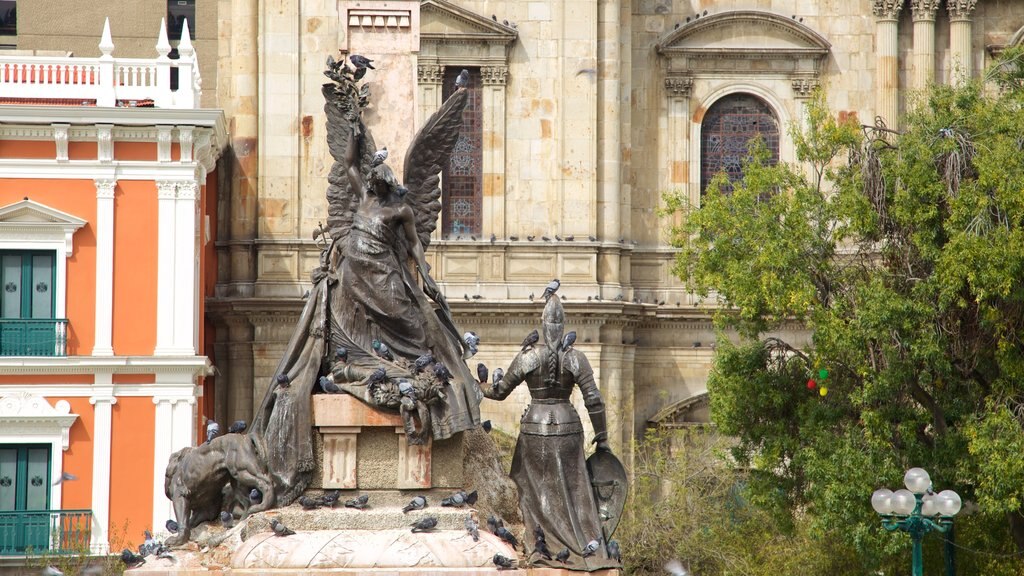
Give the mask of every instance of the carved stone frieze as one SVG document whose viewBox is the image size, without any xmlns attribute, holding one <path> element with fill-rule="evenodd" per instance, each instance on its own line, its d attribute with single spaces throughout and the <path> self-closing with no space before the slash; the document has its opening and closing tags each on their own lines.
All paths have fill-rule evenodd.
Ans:
<svg viewBox="0 0 1024 576">
<path fill-rule="evenodd" d="M 56 145 L 56 159 L 60 162 L 65 162 L 69 160 L 68 152 L 69 130 L 70 124 L 53 124 L 54 138 Z"/>
<path fill-rule="evenodd" d="M 961 20 L 970 19 L 978 1 L 976 0 L 947 0 L 946 5 L 951 20 Z"/>
<path fill-rule="evenodd" d="M 438 64 L 419 64 L 417 70 L 417 80 L 419 84 L 441 84 L 443 77 L 443 67 Z"/>
<path fill-rule="evenodd" d="M 508 66 L 486 66 L 481 68 L 482 85 L 496 85 L 503 86 L 507 83 L 508 70 Z"/>
<path fill-rule="evenodd" d="M 881 19 L 897 19 L 903 7 L 905 0 L 873 0 L 872 11 L 876 18 Z"/>
<path fill-rule="evenodd" d="M 817 78 L 802 77 L 792 79 L 792 88 L 796 97 L 809 97 L 812 92 L 820 85 Z"/>
<path fill-rule="evenodd" d="M 665 88 L 668 94 L 672 96 L 677 96 L 688 97 L 692 87 L 693 79 L 690 77 L 687 76 L 683 77 L 669 77 L 665 78 L 664 83 Z"/>
</svg>

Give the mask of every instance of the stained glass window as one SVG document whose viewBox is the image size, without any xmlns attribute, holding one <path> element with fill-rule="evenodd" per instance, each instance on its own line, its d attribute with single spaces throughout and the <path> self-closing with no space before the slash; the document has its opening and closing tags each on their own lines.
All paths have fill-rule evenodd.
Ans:
<svg viewBox="0 0 1024 576">
<path fill-rule="evenodd" d="M 455 239 L 459 236 L 479 235 L 481 231 L 482 211 L 482 129 L 483 123 L 481 81 L 480 68 L 467 68 L 470 74 L 469 97 L 463 112 L 463 124 L 449 163 L 443 170 L 442 201 L 442 235 Z M 447 98 L 455 89 L 455 80 L 463 67 L 445 67 L 443 97 Z"/>
<path fill-rule="evenodd" d="M 749 154 L 748 148 L 751 140 L 759 135 L 763 139 L 771 155 L 771 164 L 777 163 L 779 158 L 779 131 L 778 122 L 771 108 L 760 98 L 747 94 L 731 94 L 715 102 L 705 115 L 701 127 L 701 193 L 703 194 L 712 178 L 723 170 L 732 183 L 742 177 L 742 164 Z"/>
</svg>

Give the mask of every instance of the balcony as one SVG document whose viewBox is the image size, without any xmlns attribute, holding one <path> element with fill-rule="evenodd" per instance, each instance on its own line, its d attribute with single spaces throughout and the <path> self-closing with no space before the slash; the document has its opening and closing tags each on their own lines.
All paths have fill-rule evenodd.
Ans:
<svg viewBox="0 0 1024 576">
<path fill-rule="evenodd" d="M 64 357 L 67 353 L 67 319 L 0 319 L 0 357 L 25 356 Z"/>
<path fill-rule="evenodd" d="M 30 511 L 0 511 L 0 556 L 18 556 L 46 554 L 81 553 L 89 550 L 91 536 L 92 516 L 91 510 L 34 510 Z"/>
<path fill-rule="evenodd" d="M 95 58 L 23 56 L 0 55 L 0 103 L 15 104 L 54 104 L 115 107 L 151 107 L 181 109 L 192 109 L 198 107 L 201 94 L 201 80 L 197 58 L 186 28 L 178 45 L 179 58 L 170 59 L 171 46 L 162 22 L 155 48 L 157 54 L 155 58 L 124 58 L 112 56 L 114 48 L 107 20 L 99 46 L 102 56 Z M 172 87 L 172 71 L 178 76 L 177 87 Z"/>
</svg>

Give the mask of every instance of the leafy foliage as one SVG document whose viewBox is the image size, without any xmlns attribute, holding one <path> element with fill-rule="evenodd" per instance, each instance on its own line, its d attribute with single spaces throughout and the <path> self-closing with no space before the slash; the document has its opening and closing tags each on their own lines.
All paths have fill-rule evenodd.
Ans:
<svg viewBox="0 0 1024 576">
<path fill-rule="evenodd" d="M 832 117 L 820 93 L 808 105 L 807 129 L 792 132 L 800 165 L 767 165 L 763 146 L 754 144 L 741 181 L 724 193 L 722 178 L 712 182 L 697 208 L 674 196 L 669 208 L 686 212 L 682 224 L 672 231 L 680 252 L 676 270 L 698 294 L 717 297 L 725 306 L 715 319 L 722 329 L 735 329 L 742 338 L 735 344 L 722 337 L 709 383 L 713 418 L 722 432 L 738 438 L 732 456 L 750 470 L 751 501 L 806 524 L 814 536 L 854 548 L 862 571 L 880 569 L 906 555 L 907 537 L 883 532 L 868 500 L 874 488 L 902 486 L 902 472 L 913 465 L 927 468 L 937 489 L 954 488 L 970 504 L 958 521 L 958 544 L 981 552 L 961 551 L 957 560 L 963 573 L 1014 574 L 1024 547 L 1024 247 L 1024 91 L 1020 51 L 1008 51 L 1007 59 L 987 76 L 993 82 L 931 87 L 911 106 L 899 133 Z M 764 337 L 795 319 L 813 332 L 809 345 Z M 822 369 L 827 369 L 827 396 L 805 386 Z"/>
</svg>

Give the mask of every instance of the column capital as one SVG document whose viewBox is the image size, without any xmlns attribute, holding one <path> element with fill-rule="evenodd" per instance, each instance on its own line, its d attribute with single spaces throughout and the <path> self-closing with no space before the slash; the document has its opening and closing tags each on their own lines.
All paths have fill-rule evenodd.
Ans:
<svg viewBox="0 0 1024 576">
<path fill-rule="evenodd" d="M 158 194 L 158 199 L 174 199 L 177 192 L 178 182 L 174 181 L 156 181 L 156 183 Z"/>
<path fill-rule="evenodd" d="M 432 84 L 441 85 L 443 78 L 443 68 L 440 64 L 432 63 L 427 64 L 419 64 L 417 68 L 417 82 L 420 84 Z"/>
<path fill-rule="evenodd" d="M 674 96 L 689 97 L 693 81 L 692 77 L 686 76 L 674 76 L 664 78 L 664 87 L 669 96 Z"/>
<path fill-rule="evenodd" d="M 940 0 L 910 0 L 910 6 L 912 13 L 913 21 L 934 21 L 936 13 L 940 4 Z"/>
<path fill-rule="evenodd" d="M 947 10 L 951 20 L 970 20 L 977 3 L 977 0 L 947 0 Z"/>
<path fill-rule="evenodd" d="M 903 7 L 905 0 L 873 0 L 872 11 L 877 20 L 897 20 Z"/>
<path fill-rule="evenodd" d="M 503 86 L 507 84 L 508 66 L 486 66 L 481 68 L 482 85 L 494 85 Z"/>
<path fill-rule="evenodd" d="M 197 199 L 198 185 L 195 181 L 184 181 L 177 184 L 177 198 L 185 200 L 193 200 Z"/>
<path fill-rule="evenodd" d="M 111 405 L 115 405 L 117 402 L 117 398 L 112 395 L 97 395 L 89 397 L 89 403 L 92 405 L 96 405 L 99 403 L 105 403 Z"/>
<path fill-rule="evenodd" d="M 113 199 L 114 197 L 117 180 L 111 179 L 95 179 L 94 181 L 97 191 L 97 199 Z"/>
<path fill-rule="evenodd" d="M 815 89 L 819 86 L 819 80 L 815 77 L 797 77 L 792 79 L 791 84 L 795 97 L 800 98 L 808 98 Z"/>
</svg>

